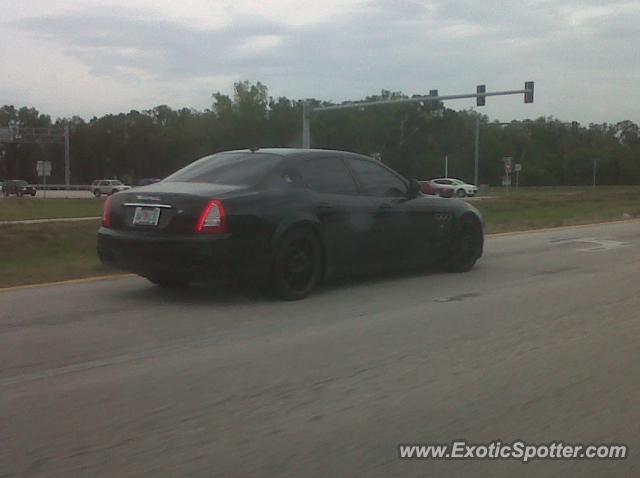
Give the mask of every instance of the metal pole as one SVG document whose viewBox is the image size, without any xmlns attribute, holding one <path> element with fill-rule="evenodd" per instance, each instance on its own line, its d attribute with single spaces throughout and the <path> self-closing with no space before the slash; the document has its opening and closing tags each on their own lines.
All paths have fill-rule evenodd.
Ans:
<svg viewBox="0 0 640 478">
<path fill-rule="evenodd" d="M 445 178 L 448 178 L 448 155 L 445 155 Z"/>
<path fill-rule="evenodd" d="M 357 102 L 353 102 L 339 105 L 334 105 L 314 108 L 315 112 L 338 110 L 341 109 L 356 108 L 394 104 L 434 101 L 456 100 L 457 99 L 476 98 L 480 96 L 488 97 L 491 96 L 499 96 L 521 94 L 530 92 L 530 90 L 525 89 L 521 90 L 513 90 L 490 92 L 479 94 L 477 93 L 430 96 L 418 96 L 410 98 L 391 100 Z"/>
<path fill-rule="evenodd" d="M 302 148 L 310 148 L 310 128 L 309 121 L 312 114 L 328 111 L 375 106 L 394 104 L 425 102 L 434 102 L 459 99 L 509 95 L 521 94 L 525 93 L 525 102 L 533 102 L 533 82 L 525 82 L 525 89 L 519 90 L 511 90 L 490 92 L 461 94 L 443 95 L 415 96 L 417 97 L 390 100 L 357 102 L 353 102 L 337 105 L 313 107 L 304 100 L 303 105 L 302 132 Z M 479 129 L 479 119 L 476 119 L 476 128 Z M 527 95 L 531 95 L 530 101 L 527 101 Z M 477 174 L 474 182 L 478 182 Z M 432 90 L 433 93 L 438 90 Z"/>
<path fill-rule="evenodd" d="M 64 169 L 65 173 L 65 186 L 69 187 L 70 183 L 70 166 L 69 143 L 69 126 L 65 124 L 64 135 L 65 159 L 65 165 Z"/>
<path fill-rule="evenodd" d="M 479 187 L 479 146 L 480 124 L 480 120 L 479 116 L 476 116 L 475 129 L 475 136 L 474 159 L 474 185 Z"/>
<path fill-rule="evenodd" d="M 597 165 L 597 159 L 594 159 L 593 162 L 593 186 L 595 189 L 596 185 Z"/>
<path fill-rule="evenodd" d="M 302 105 L 302 148 L 306 149 L 310 149 L 310 106 L 305 100 Z"/>
</svg>

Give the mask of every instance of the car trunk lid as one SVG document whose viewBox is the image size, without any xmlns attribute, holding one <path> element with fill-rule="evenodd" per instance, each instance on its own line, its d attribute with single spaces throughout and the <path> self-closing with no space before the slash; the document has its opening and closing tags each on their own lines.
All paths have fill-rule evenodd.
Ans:
<svg viewBox="0 0 640 478">
<path fill-rule="evenodd" d="M 245 188 L 240 186 L 204 183 L 157 183 L 152 185 L 132 189 L 114 194 L 111 198 L 110 211 L 112 228 L 172 234 L 194 233 L 200 217 L 213 198 L 222 200 L 226 197 Z"/>
</svg>

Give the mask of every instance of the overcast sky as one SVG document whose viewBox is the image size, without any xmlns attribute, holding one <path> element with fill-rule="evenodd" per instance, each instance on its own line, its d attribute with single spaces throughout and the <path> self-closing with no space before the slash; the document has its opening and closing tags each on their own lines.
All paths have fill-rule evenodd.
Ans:
<svg viewBox="0 0 640 478">
<path fill-rule="evenodd" d="M 211 92 L 231 93 L 234 81 L 245 80 L 265 82 L 271 95 L 337 101 L 360 99 L 384 89 L 418 95 L 437 88 L 441 94 L 474 92 L 477 84 L 486 83 L 488 91 L 523 88 L 526 80 L 536 81 L 535 104 L 524 104 L 521 96 L 489 98 L 481 111 L 493 119 L 508 120 L 552 115 L 566 121 L 595 122 L 640 121 L 640 1 L 603 0 L 525 0 L 521 1 L 467 0 L 129 0 L 125 1 L 89 0 L 0 0 L 1 26 L 0 104 L 28 105 L 55 116 L 89 116 L 146 109 L 160 104 L 201 109 L 211 106 Z M 462 109 L 474 107 L 473 99 L 448 102 L 447 107 Z"/>
</svg>

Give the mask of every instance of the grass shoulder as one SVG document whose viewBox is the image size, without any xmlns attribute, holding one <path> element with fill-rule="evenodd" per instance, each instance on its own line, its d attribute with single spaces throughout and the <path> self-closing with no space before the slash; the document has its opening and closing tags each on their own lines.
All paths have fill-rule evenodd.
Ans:
<svg viewBox="0 0 640 478">
<path fill-rule="evenodd" d="M 43 219 L 68 218 L 83 217 L 99 217 L 102 213 L 104 200 L 100 199 L 68 198 L 43 199 L 38 197 L 34 198 L 24 198 L 10 197 L 0 199 L 0 221 L 9 221 Z"/>
</svg>

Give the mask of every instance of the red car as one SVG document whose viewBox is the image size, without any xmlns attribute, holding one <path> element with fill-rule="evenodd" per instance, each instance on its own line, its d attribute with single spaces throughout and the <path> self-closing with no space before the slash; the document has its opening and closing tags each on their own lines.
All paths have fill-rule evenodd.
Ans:
<svg viewBox="0 0 640 478">
<path fill-rule="evenodd" d="M 432 181 L 418 181 L 421 187 L 422 194 L 435 195 L 443 197 L 451 198 L 454 194 L 454 190 L 451 188 L 444 187 L 435 183 Z"/>
</svg>

